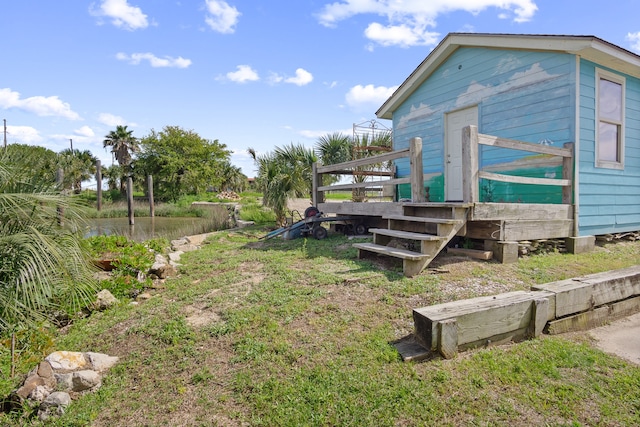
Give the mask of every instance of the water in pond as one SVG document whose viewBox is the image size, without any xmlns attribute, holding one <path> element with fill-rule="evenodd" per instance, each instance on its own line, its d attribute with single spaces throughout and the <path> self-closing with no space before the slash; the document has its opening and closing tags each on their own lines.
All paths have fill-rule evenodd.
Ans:
<svg viewBox="0 0 640 427">
<path fill-rule="evenodd" d="M 129 226 L 128 218 L 99 218 L 88 220 L 89 228 L 84 237 L 89 237 L 99 235 L 124 235 L 136 241 L 142 241 L 154 238 L 166 238 L 171 240 L 186 236 L 200 234 L 215 231 L 220 224 L 210 218 L 188 217 L 136 217 L 133 226 Z"/>
</svg>

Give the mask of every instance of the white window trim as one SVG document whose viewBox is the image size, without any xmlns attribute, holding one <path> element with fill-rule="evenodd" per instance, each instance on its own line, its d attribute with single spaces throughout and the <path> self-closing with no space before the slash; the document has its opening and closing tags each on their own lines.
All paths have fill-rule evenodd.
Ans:
<svg viewBox="0 0 640 427">
<path fill-rule="evenodd" d="M 625 149 L 625 109 L 626 87 L 626 79 L 622 76 L 602 69 L 596 68 L 595 91 L 596 95 L 595 102 L 595 151 L 596 167 L 600 168 L 619 169 L 624 169 Z M 599 107 L 600 93 L 599 95 L 600 82 L 601 78 L 622 85 L 622 99 L 621 112 L 622 116 L 620 124 L 619 156 L 620 161 L 599 160 L 599 126 L 600 120 Z"/>
</svg>

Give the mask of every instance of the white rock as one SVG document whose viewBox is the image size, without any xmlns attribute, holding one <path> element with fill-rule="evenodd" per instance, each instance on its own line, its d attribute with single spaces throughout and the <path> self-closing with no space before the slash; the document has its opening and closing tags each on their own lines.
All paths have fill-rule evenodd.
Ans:
<svg viewBox="0 0 640 427">
<path fill-rule="evenodd" d="M 81 369 L 83 369 L 88 366 L 88 362 L 85 358 L 83 353 L 79 352 L 61 351 L 55 351 L 45 358 L 45 359 L 51 366 L 54 371 L 71 371 Z"/>
<path fill-rule="evenodd" d="M 44 401 L 49 395 L 50 394 L 50 390 L 45 386 L 38 386 L 30 393 L 29 397 L 30 399 L 35 401 L 40 402 Z"/>
<path fill-rule="evenodd" d="M 118 299 L 113 296 L 108 289 L 103 289 L 98 293 L 95 305 L 99 310 L 103 310 L 108 308 L 118 303 Z"/>
<path fill-rule="evenodd" d="M 94 371 L 103 372 L 109 369 L 113 366 L 118 362 L 119 358 L 115 356 L 111 356 L 101 353 L 87 352 L 85 354 L 89 360 Z"/>
<path fill-rule="evenodd" d="M 78 392 L 95 388 L 99 387 L 101 384 L 101 378 L 99 374 L 95 371 L 91 370 L 83 370 L 81 371 L 73 372 L 72 377 L 72 382 L 73 386 L 72 390 Z"/>
<path fill-rule="evenodd" d="M 60 391 L 71 391 L 73 387 L 72 380 L 72 376 L 74 376 L 70 373 L 66 373 L 62 374 L 55 373 L 54 376 L 57 382 L 56 388 Z"/>
</svg>

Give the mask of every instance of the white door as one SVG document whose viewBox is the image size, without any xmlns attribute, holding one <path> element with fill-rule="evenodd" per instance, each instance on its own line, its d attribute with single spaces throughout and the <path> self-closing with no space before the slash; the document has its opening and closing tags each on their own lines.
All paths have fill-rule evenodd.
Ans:
<svg viewBox="0 0 640 427">
<path fill-rule="evenodd" d="M 465 126 L 472 125 L 478 126 L 478 107 L 472 107 L 447 113 L 445 119 L 446 123 L 445 136 L 445 197 L 445 201 L 463 201 L 463 182 L 462 159 L 462 130 Z"/>
</svg>

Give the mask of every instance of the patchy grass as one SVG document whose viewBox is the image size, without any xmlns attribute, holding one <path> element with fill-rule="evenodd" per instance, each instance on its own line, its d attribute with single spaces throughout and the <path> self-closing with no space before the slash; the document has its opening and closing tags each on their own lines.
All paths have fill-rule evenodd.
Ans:
<svg viewBox="0 0 640 427">
<path fill-rule="evenodd" d="M 123 304 L 74 323 L 56 342 L 57 349 L 103 352 L 121 357 L 120 363 L 109 372 L 99 393 L 82 397 L 62 417 L 47 424 L 63 426 L 162 425 L 255 425 L 273 426 L 328 425 L 388 426 L 405 425 L 636 425 L 640 423 L 640 369 L 590 346 L 587 334 L 547 337 L 518 344 L 461 353 L 457 359 L 404 364 L 390 342 L 413 332 L 412 308 L 451 300 L 514 290 L 549 281 L 636 264 L 640 258 L 640 242 L 623 242 L 600 247 L 590 254 L 570 255 L 553 253 L 528 257 L 510 266 L 443 255 L 435 262 L 441 273 L 425 272 L 413 279 L 404 278 L 399 267 L 359 259 L 345 236 L 331 235 L 327 239 L 261 240 L 263 228 L 216 233 L 201 250 L 183 255 L 179 277 L 166 280 L 165 287 L 139 307 Z M 0 424 L 23 425 L 25 420 L 0 415 Z"/>
</svg>

